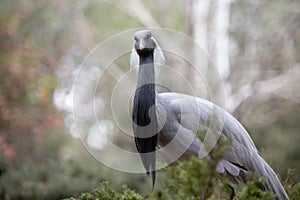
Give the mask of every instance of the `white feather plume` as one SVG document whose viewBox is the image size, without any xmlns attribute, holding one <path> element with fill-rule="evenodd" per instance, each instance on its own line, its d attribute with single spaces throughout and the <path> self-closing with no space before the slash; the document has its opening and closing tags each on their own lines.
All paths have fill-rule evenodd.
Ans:
<svg viewBox="0 0 300 200">
<path fill-rule="evenodd" d="M 156 47 L 154 51 L 154 65 L 156 66 L 163 65 L 165 61 L 165 58 L 163 53 L 160 47 L 154 38 L 152 38 L 156 44 Z M 131 53 L 130 64 L 131 68 L 129 69 L 132 70 L 138 69 L 139 65 L 139 58 L 133 43 L 133 48 Z"/>
<path fill-rule="evenodd" d="M 139 63 L 139 57 L 134 46 L 135 46 L 133 43 L 133 48 L 131 52 L 130 63 L 130 69 L 131 71 L 137 69 L 138 69 Z"/>
</svg>

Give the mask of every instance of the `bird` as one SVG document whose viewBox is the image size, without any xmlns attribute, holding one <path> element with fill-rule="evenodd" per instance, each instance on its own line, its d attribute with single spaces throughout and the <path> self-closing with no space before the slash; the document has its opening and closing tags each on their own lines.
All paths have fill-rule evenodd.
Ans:
<svg viewBox="0 0 300 200">
<path fill-rule="evenodd" d="M 153 186 L 155 185 L 157 152 L 160 151 L 165 155 L 166 162 L 170 162 L 187 159 L 192 156 L 202 157 L 204 154 L 209 160 L 209 155 L 205 152 L 204 143 L 197 135 L 197 131 L 205 130 L 209 129 L 208 134 L 212 134 L 219 129 L 220 139 L 230 141 L 229 150 L 219 162 L 216 168 L 217 172 L 230 178 L 233 182 L 237 183 L 246 182 L 253 173 L 257 176 L 265 179 L 265 187 L 275 193 L 278 200 L 289 199 L 287 194 L 274 171 L 260 155 L 254 143 L 246 130 L 239 121 L 224 109 L 213 103 L 205 99 L 184 94 L 172 92 L 159 93 L 156 91 L 155 74 L 155 66 L 157 63 L 161 64 L 165 59 L 161 49 L 150 30 L 139 30 L 134 35 L 134 42 L 130 61 L 131 67 L 138 67 L 138 72 L 137 85 L 134 96 L 132 112 L 133 130 L 136 147 L 141 159 L 147 175 L 151 177 Z M 209 124 L 213 119 L 223 126 L 212 128 Z"/>
</svg>

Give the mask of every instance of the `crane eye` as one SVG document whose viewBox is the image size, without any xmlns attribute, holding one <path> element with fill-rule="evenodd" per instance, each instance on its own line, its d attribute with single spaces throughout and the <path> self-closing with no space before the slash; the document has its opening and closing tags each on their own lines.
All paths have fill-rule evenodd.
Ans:
<svg viewBox="0 0 300 200">
<path fill-rule="evenodd" d="M 147 40 L 151 38 L 151 35 L 147 35 L 146 38 Z"/>
</svg>

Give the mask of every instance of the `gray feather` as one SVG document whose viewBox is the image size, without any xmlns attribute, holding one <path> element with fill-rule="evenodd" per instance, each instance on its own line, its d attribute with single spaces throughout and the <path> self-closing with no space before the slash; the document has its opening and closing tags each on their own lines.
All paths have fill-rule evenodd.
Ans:
<svg viewBox="0 0 300 200">
<path fill-rule="evenodd" d="M 250 179 L 253 174 L 266 179 L 266 187 L 274 191 L 274 192 L 278 197 L 278 199 L 289 199 L 285 191 L 276 175 L 272 169 L 260 156 L 252 140 L 247 132 L 239 122 L 230 114 L 228 112 L 206 100 L 182 94 L 174 93 L 162 93 L 157 95 L 157 102 L 160 106 L 167 114 L 167 118 L 164 127 L 159 136 L 159 143 L 162 147 L 170 145 L 169 147 L 160 149 L 172 159 L 185 159 L 191 156 L 198 156 L 203 143 L 195 134 L 196 131 L 206 129 L 209 125 L 212 116 L 215 112 L 219 116 L 224 117 L 224 125 L 221 130 L 222 134 L 221 137 L 225 139 L 230 139 L 231 143 L 230 150 L 220 162 L 217 167 L 218 172 L 227 176 L 233 181 L 239 183 Z M 158 119 L 165 118 L 158 115 Z M 174 143 L 171 147 L 170 142 Z M 209 160 L 209 156 L 205 158 Z"/>
</svg>

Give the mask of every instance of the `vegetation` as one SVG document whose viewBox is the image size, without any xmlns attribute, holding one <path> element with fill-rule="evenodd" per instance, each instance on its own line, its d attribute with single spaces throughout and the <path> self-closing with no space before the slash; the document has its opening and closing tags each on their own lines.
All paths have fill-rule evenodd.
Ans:
<svg viewBox="0 0 300 200">
<path fill-rule="evenodd" d="M 83 193 L 77 198 L 69 198 L 65 200 L 93 200 L 97 199 L 110 200 L 139 200 L 143 199 L 156 200 L 172 200 L 191 199 L 189 200 L 204 199 L 215 200 L 220 199 L 249 200 L 255 200 L 259 199 L 264 200 L 273 200 L 276 195 L 272 192 L 263 190 L 264 180 L 255 178 L 245 184 L 235 185 L 232 184 L 225 178 L 216 173 L 215 169 L 216 159 L 221 159 L 221 153 L 214 158 L 215 162 L 209 162 L 196 158 L 192 158 L 189 160 L 181 162 L 178 165 L 169 167 L 163 170 L 164 171 L 158 175 L 164 176 L 164 187 L 155 191 L 149 195 L 144 196 L 124 185 L 121 191 L 116 191 L 110 186 L 108 182 L 102 182 L 98 188 L 91 193 Z M 297 200 L 300 196 L 300 184 L 295 184 L 290 182 L 293 174 L 289 173 L 287 179 L 283 182 L 286 190 L 291 200 Z"/>
</svg>

